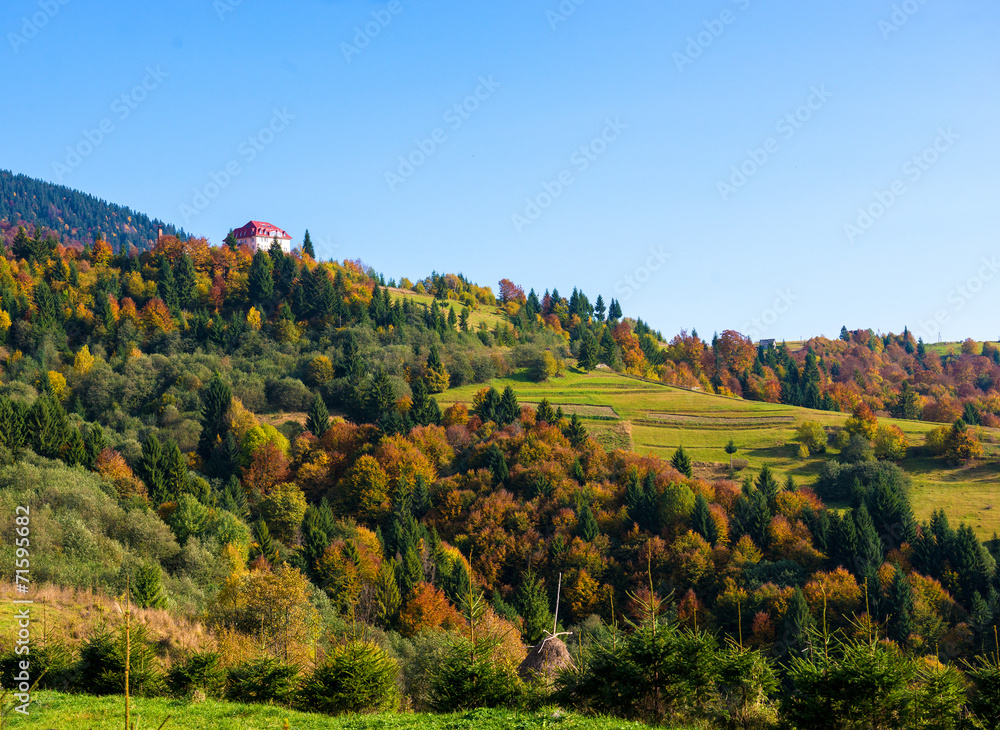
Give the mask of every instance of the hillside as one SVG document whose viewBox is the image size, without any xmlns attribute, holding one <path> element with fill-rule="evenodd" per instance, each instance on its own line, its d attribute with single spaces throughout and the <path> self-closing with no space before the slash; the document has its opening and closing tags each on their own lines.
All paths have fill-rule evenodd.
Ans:
<svg viewBox="0 0 1000 730">
<path fill-rule="evenodd" d="M 115 251 L 134 246 L 140 251 L 151 249 L 162 229 L 163 235 L 185 235 L 183 230 L 123 206 L 106 202 L 95 197 L 69 188 L 0 169 L 0 228 L 9 247 L 19 225 L 25 225 L 30 235 L 36 225 L 57 235 L 64 245 L 86 246 L 92 243 L 98 234 L 110 243 Z"/>
<path fill-rule="evenodd" d="M 620 446 L 668 459 L 680 445 L 692 455 L 698 476 L 709 479 L 728 476 L 729 457 L 724 449 L 731 438 L 737 447 L 736 460 L 749 462 L 741 467 L 756 471 L 766 464 L 784 474 L 791 474 L 802 486 L 814 485 L 822 464 L 837 452 L 801 458 L 795 429 L 807 420 L 820 423 L 829 431 L 843 427 L 850 414 L 834 413 L 780 404 L 761 403 L 678 388 L 599 370 L 588 373 L 574 369 L 565 376 L 542 383 L 534 383 L 523 375 L 491 381 L 490 385 L 500 390 L 511 385 L 523 402 L 534 404 L 544 397 L 568 414 L 578 413 L 599 440 L 606 433 L 608 446 Z M 1000 511 L 994 509 L 1000 475 L 1000 429 L 983 428 L 984 460 L 954 467 L 923 454 L 924 438 L 937 424 L 910 420 L 885 418 L 883 422 L 900 428 L 906 437 L 907 456 L 898 462 L 913 481 L 912 499 L 917 520 L 929 519 L 934 510 L 942 509 L 953 519 L 971 524 L 983 540 L 1000 531 Z M 479 386 L 471 385 L 448 390 L 438 398 L 443 405 L 459 402 L 471 403 Z M 629 434 L 625 442 L 618 441 L 620 433 Z"/>
<path fill-rule="evenodd" d="M 934 655 L 954 687 L 949 714 L 959 713 L 979 675 L 954 669 L 981 656 L 1000 617 L 1000 541 L 990 539 L 1000 417 L 1000 349 L 971 341 L 940 355 L 908 333 L 878 335 L 867 329 L 765 349 L 730 329 L 707 340 L 683 331 L 668 341 L 641 319 L 625 318 L 617 301 L 524 289 L 503 278 L 495 291 L 453 273 L 389 281 L 359 261 L 315 261 L 305 245 L 289 254 L 164 235 L 147 251 L 115 254 L 104 241 L 83 249 L 21 234 L 0 258 L 0 515 L 0 574 L 33 592 L 44 609 L 45 688 L 99 695 L 120 692 L 124 675 L 123 600 L 135 605 L 136 695 L 182 702 L 200 696 L 333 712 L 408 709 L 446 713 L 481 706 L 531 710 L 545 704 L 622 718 L 721 723 L 732 712 L 771 728 L 811 686 L 787 664 L 821 639 L 835 646 L 823 661 L 861 651 L 876 664 L 894 661 L 907 684 L 906 727 L 913 727 L 942 680 L 926 663 Z M 558 664 L 579 663 L 560 689 L 517 670 L 530 648 L 561 627 L 573 632 Z M 666 698 L 658 682 L 662 654 L 694 674 Z M 0 681 L 11 683 L 16 665 L 12 620 L 4 620 Z M 30 562 L 30 579 L 14 571 L 18 560 Z M 889 639 L 858 644 L 860 633 Z"/>
</svg>

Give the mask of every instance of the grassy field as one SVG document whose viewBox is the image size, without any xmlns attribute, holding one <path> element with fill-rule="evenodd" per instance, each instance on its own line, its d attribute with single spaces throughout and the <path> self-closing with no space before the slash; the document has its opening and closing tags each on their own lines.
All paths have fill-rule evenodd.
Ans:
<svg viewBox="0 0 1000 730">
<path fill-rule="evenodd" d="M 590 718 L 551 709 L 537 712 L 518 712 L 498 710 L 480 710 L 445 715 L 405 714 L 350 715 L 337 717 L 297 712 L 278 707 L 209 701 L 195 703 L 181 700 L 159 699 L 133 700 L 132 719 L 139 719 L 139 730 L 156 729 L 169 716 L 165 729 L 203 730 L 372 730 L 414 729 L 419 730 L 495 730 L 545 728 L 549 730 L 611 730 L 648 727 L 641 724 L 603 718 Z M 116 730 L 124 725 L 124 699 L 120 697 L 97 697 L 46 692 L 37 692 L 28 717 L 15 713 L 9 716 L 9 728 L 75 728 L 79 730 Z"/>
<path fill-rule="evenodd" d="M 813 483 L 826 456 L 803 459 L 798 456 L 798 443 L 794 441 L 796 425 L 807 420 L 817 421 L 829 430 L 843 425 L 848 414 L 812 410 L 785 405 L 754 402 L 690 391 L 626 377 L 604 370 L 585 373 L 572 369 L 564 376 L 545 383 L 531 383 L 522 373 L 491 383 L 499 389 L 511 384 L 522 403 L 536 403 L 543 397 L 568 413 L 577 411 L 590 431 L 597 433 L 627 421 L 630 425 L 635 452 L 669 458 L 680 444 L 701 464 L 698 475 L 709 476 L 725 473 L 719 465 L 729 463 L 724 447 L 731 437 L 739 449 L 735 457 L 748 460 L 751 471 L 767 463 L 782 474 L 791 473 L 803 486 Z M 900 463 L 914 481 L 913 501 L 917 519 L 927 519 L 933 510 L 943 508 L 956 525 L 960 520 L 971 524 L 982 538 L 1000 530 L 1000 430 L 981 429 L 988 462 L 952 468 L 938 460 L 914 455 Z M 915 455 L 927 432 L 940 424 L 884 419 L 901 427 Z M 471 385 L 446 391 L 437 397 L 442 407 L 458 401 L 469 403 L 481 385 Z"/>
<path fill-rule="evenodd" d="M 499 308 L 480 304 L 475 308 L 470 308 L 469 328 L 471 332 L 479 328 L 480 323 L 484 323 L 491 330 L 495 325 L 509 323 L 509 319 Z M 425 305 L 430 308 L 435 299 L 432 294 L 421 294 L 408 290 L 393 288 L 389 290 L 394 298 L 401 296 L 421 305 Z M 454 300 L 445 301 L 439 300 L 438 304 L 445 316 L 448 316 L 447 311 L 449 307 L 454 309 L 456 317 L 460 316 L 464 305 Z"/>
</svg>

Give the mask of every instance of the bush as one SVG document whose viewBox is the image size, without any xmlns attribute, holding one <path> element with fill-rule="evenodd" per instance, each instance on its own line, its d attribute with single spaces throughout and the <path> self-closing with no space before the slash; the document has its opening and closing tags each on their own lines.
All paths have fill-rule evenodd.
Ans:
<svg viewBox="0 0 1000 730">
<path fill-rule="evenodd" d="M 478 647 L 468 639 L 458 638 L 447 650 L 432 674 L 429 695 L 429 707 L 438 712 L 451 712 L 483 707 L 512 707 L 518 705 L 523 693 L 523 685 L 513 668 L 494 661 L 489 650 Z"/>
<path fill-rule="evenodd" d="M 232 701 L 249 703 L 289 705 L 295 691 L 298 675 L 298 667 L 287 665 L 272 657 L 266 657 L 243 662 L 229 669 L 226 684 L 226 698 Z"/>
<path fill-rule="evenodd" d="M 332 715 L 363 712 L 390 711 L 395 709 L 398 702 L 396 687 L 397 664 L 381 646 L 369 641 L 353 641 L 347 644 L 334 647 L 326 660 L 303 685 L 298 700 L 305 710 L 322 712 Z"/>
<path fill-rule="evenodd" d="M 314 397 L 307 387 L 299 379 L 287 378 L 277 380 L 270 380 L 267 384 L 267 399 L 270 406 L 278 411 L 291 412 L 299 412 L 307 410 Z"/>
<path fill-rule="evenodd" d="M 209 697 L 221 697 L 225 691 L 226 673 L 220 663 L 220 656 L 214 652 L 198 652 L 191 655 L 171 668 L 167 676 L 167 685 L 170 691 L 174 696 L 183 697 L 187 696 L 195 690 L 201 690 Z"/>
<path fill-rule="evenodd" d="M 808 449 L 808 453 L 813 455 L 825 453 L 827 437 L 825 431 L 820 423 L 812 421 L 806 421 L 798 426 L 796 439 L 804 446 Z"/>
<path fill-rule="evenodd" d="M 872 445 L 868 438 L 859 434 L 855 434 L 850 437 L 849 442 L 841 451 L 838 458 L 842 463 L 853 464 L 874 460 L 874 455 Z"/>
<path fill-rule="evenodd" d="M 30 659 L 32 682 L 36 678 L 41 677 L 38 685 L 38 689 L 48 689 L 66 692 L 70 690 L 74 684 L 76 667 L 73 652 L 61 642 L 46 639 L 45 643 L 32 644 L 30 658 L 16 654 L 12 650 L 0 655 L 0 685 L 7 688 L 16 687 L 15 677 L 20 671 L 19 663 L 25 659 Z"/>
<path fill-rule="evenodd" d="M 124 694 L 126 647 L 125 628 L 120 628 L 116 636 L 104 628 L 99 628 L 81 645 L 78 672 L 77 688 L 86 693 L 97 695 L 107 695 Z M 140 623 L 131 628 L 129 666 L 129 679 L 130 695 L 147 697 L 163 694 L 165 688 L 163 676 L 160 672 L 154 649 L 148 638 L 146 627 Z"/>
<path fill-rule="evenodd" d="M 924 447 L 928 454 L 932 456 L 940 456 L 944 454 L 947 449 L 948 438 L 952 429 L 948 426 L 939 426 L 926 433 L 925 438 Z"/>
</svg>

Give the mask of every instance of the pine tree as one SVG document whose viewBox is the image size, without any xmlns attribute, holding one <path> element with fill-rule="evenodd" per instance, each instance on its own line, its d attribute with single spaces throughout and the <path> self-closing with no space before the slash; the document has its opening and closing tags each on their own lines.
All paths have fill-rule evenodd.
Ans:
<svg viewBox="0 0 1000 730">
<path fill-rule="evenodd" d="M 598 295 L 594 308 L 594 312 L 597 320 L 603 322 L 605 318 L 606 308 L 602 295 Z"/>
<path fill-rule="evenodd" d="M 577 414 L 573 413 L 569 424 L 565 430 L 564 434 L 574 448 L 578 448 L 584 444 L 588 436 L 587 432 L 581 420 Z"/>
<path fill-rule="evenodd" d="M 755 485 L 762 493 L 766 499 L 769 508 L 772 512 L 776 511 L 776 502 L 777 496 L 780 491 L 780 484 L 770 468 L 768 464 L 764 464 L 755 483 Z"/>
<path fill-rule="evenodd" d="M 196 274 L 193 262 L 186 253 L 182 253 L 175 264 L 173 274 L 178 303 L 181 308 L 190 308 L 195 305 L 197 292 L 196 285 Z"/>
<path fill-rule="evenodd" d="M 267 312 L 270 308 L 274 292 L 273 265 L 271 257 L 262 250 L 258 250 L 253 257 L 250 268 L 247 282 L 249 299 L 252 304 L 258 305 Z"/>
<path fill-rule="evenodd" d="M 302 252 L 314 260 L 316 259 L 315 250 L 308 230 L 307 228 L 304 235 L 302 248 Z"/>
<path fill-rule="evenodd" d="M 697 495 L 691 515 L 691 529 L 711 543 L 715 542 L 717 538 L 717 533 L 715 529 L 715 525 L 711 518 L 708 500 L 701 494 Z"/>
<path fill-rule="evenodd" d="M 158 293 L 160 298 L 172 312 L 179 309 L 179 299 L 176 282 L 170 261 L 165 255 L 161 254 L 158 259 L 159 275 L 157 286 Z"/>
<path fill-rule="evenodd" d="M 681 444 L 671 458 L 671 465 L 679 472 L 689 478 L 693 477 L 693 467 L 689 456 Z"/>
<path fill-rule="evenodd" d="M 161 444 L 155 434 L 149 434 L 142 446 L 142 457 L 140 461 L 139 473 L 146 485 L 151 501 L 156 507 L 167 500 L 163 468 L 163 453 Z"/>
<path fill-rule="evenodd" d="M 216 372 L 202 394 L 202 429 L 198 445 L 198 451 L 204 460 L 209 459 L 217 442 L 228 430 L 227 414 L 231 406 L 232 398 L 232 392 L 229 386 L 223 381 L 220 373 Z"/>
<path fill-rule="evenodd" d="M 549 601 L 543 585 L 534 572 L 528 572 L 522 576 L 515 597 L 515 604 L 523 620 L 523 640 L 530 645 L 534 645 L 540 642 L 553 625 L 553 617 L 549 607 Z"/>
<path fill-rule="evenodd" d="M 142 563 L 135 570 L 130 582 L 130 589 L 132 600 L 141 608 L 148 608 L 161 609 L 167 606 L 167 598 L 162 585 L 162 572 L 158 565 L 147 563 Z"/>
<path fill-rule="evenodd" d="M 600 533 L 600 529 L 591 509 L 588 505 L 584 504 L 580 508 L 577 515 L 578 525 L 578 533 L 581 538 L 588 542 L 592 542 Z"/>
<path fill-rule="evenodd" d="M 309 409 L 305 426 L 306 430 L 318 438 L 322 438 L 329 429 L 329 413 L 326 405 L 322 397 L 317 393 Z"/>
<path fill-rule="evenodd" d="M 553 410 L 547 398 L 542 398 L 536 409 L 536 423 L 543 421 L 548 424 L 552 424 L 556 422 L 555 412 Z"/>
<path fill-rule="evenodd" d="M 622 315 L 622 311 L 620 305 L 616 299 L 612 299 L 609 308 L 608 319 L 611 321 L 616 321 L 620 319 Z"/>
<path fill-rule="evenodd" d="M 577 364 L 579 368 L 588 371 L 594 370 L 597 366 L 600 360 L 600 347 L 596 339 L 593 334 L 589 329 L 585 329 L 580 342 L 578 360 Z"/>
<path fill-rule="evenodd" d="M 165 492 L 164 501 L 175 501 L 187 490 L 188 476 L 187 460 L 175 440 L 171 439 L 166 442 L 163 451 L 163 457 L 161 462 Z"/>
<path fill-rule="evenodd" d="M 500 399 L 497 415 L 497 423 L 501 426 L 505 426 L 515 422 L 520 417 L 520 408 L 514 391 L 509 385 L 505 387 Z"/>
<path fill-rule="evenodd" d="M 69 440 L 68 440 L 63 457 L 64 461 L 71 466 L 84 465 L 88 464 L 88 455 L 86 449 L 84 440 L 79 430 L 71 427 Z"/>
<path fill-rule="evenodd" d="M 379 366 L 374 375 L 365 395 L 365 408 L 369 423 L 379 423 L 397 413 L 395 405 L 396 398 L 394 388 L 385 367 Z"/>
<path fill-rule="evenodd" d="M 783 620 L 782 629 L 785 646 L 789 652 L 800 655 L 804 653 L 810 642 L 811 632 L 816 625 L 810 611 L 803 592 L 801 588 L 796 588 L 790 601 Z"/>
<path fill-rule="evenodd" d="M 600 342 L 600 361 L 610 367 L 614 365 L 616 358 L 617 345 L 612 335 L 610 327 L 605 327 Z"/>
<path fill-rule="evenodd" d="M 908 645 L 910 636 L 914 629 L 912 617 L 914 608 L 914 603 L 911 585 L 900 567 L 896 566 L 894 577 L 889 589 L 888 602 L 888 636 L 904 648 Z"/>
<path fill-rule="evenodd" d="M 279 557 L 278 547 L 277 543 L 271 535 L 265 520 L 258 520 L 254 526 L 254 532 L 255 542 L 252 554 L 261 556 L 273 566 L 277 564 Z"/>
</svg>

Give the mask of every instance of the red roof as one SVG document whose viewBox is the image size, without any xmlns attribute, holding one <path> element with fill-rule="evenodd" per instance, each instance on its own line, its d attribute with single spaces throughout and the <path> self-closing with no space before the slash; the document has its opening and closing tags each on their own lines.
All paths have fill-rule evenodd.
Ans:
<svg viewBox="0 0 1000 730">
<path fill-rule="evenodd" d="M 267 222 L 257 221 L 250 221 L 245 225 L 233 231 L 234 237 L 238 239 L 248 238 L 256 236 L 264 236 L 291 239 L 291 236 L 283 230 Z"/>
</svg>

